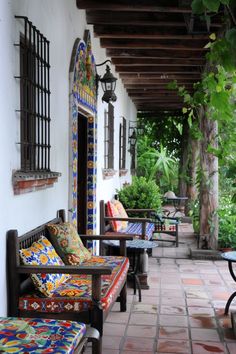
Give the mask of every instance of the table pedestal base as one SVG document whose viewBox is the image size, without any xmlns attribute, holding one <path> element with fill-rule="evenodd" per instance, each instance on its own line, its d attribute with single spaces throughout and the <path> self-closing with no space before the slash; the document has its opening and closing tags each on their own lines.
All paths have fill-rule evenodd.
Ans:
<svg viewBox="0 0 236 354">
<path fill-rule="evenodd" d="M 138 276 L 141 288 L 142 289 L 148 289 L 151 287 L 148 284 L 148 274 L 146 273 L 139 273 Z"/>
<path fill-rule="evenodd" d="M 230 305 L 233 300 L 236 296 L 236 292 L 232 293 L 227 302 L 225 307 L 225 311 L 224 314 L 227 315 L 228 315 Z"/>
</svg>

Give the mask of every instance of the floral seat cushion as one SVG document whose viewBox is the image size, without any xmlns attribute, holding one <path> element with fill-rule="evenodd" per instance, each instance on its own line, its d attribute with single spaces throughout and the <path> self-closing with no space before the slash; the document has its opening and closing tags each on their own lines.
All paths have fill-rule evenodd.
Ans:
<svg viewBox="0 0 236 354">
<path fill-rule="evenodd" d="M 72 321 L 47 319 L 31 318 L 18 318 L 10 317 L 6 318 L 0 317 L 0 352 L 11 353 L 39 353 L 43 354 L 50 353 L 67 354 L 74 353 L 74 351 L 86 333 L 86 328 L 85 324 Z"/>
<path fill-rule="evenodd" d="M 52 296 L 48 298 L 42 297 L 36 292 L 22 296 L 19 301 L 19 309 L 24 310 L 43 312 L 52 312 L 56 313 L 65 312 L 81 312 L 92 308 L 93 304 L 91 298 L 91 275 L 74 275 L 68 280 L 62 284 L 54 291 Z M 120 291 L 120 287 L 127 275 L 129 264 L 128 258 L 123 257 L 103 256 L 93 256 L 91 259 L 83 263 L 84 266 L 89 266 L 94 265 L 99 266 L 107 266 L 112 267 L 112 275 L 102 275 L 102 285 L 101 304 L 104 310 L 109 308 Z"/>
</svg>

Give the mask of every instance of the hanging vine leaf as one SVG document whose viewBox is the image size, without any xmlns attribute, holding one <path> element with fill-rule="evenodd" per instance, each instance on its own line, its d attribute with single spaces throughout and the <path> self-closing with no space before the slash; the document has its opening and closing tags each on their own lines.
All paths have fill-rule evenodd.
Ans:
<svg viewBox="0 0 236 354">
<path fill-rule="evenodd" d="M 220 0 L 203 0 L 203 4 L 209 11 L 214 12 L 218 12 L 220 4 Z"/>
<path fill-rule="evenodd" d="M 202 0 L 195 0 L 191 3 L 193 4 L 191 5 L 193 13 L 197 14 L 201 14 L 204 13 L 205 9 L 205 7 Z"/>
</svg>

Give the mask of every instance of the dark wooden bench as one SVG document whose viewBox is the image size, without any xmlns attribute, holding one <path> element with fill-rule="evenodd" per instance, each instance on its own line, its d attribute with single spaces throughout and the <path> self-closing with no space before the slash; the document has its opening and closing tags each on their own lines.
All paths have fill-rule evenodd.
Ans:
<svg viewBox="0 0 236 354">
<path fill-rule="evenodd" d="M 53 244 L 46 225 L 50 223 L 57 224 L 65 221 L 65 214 L 64 210 L 59 210 L 56 218 L 18 237 L 18 230 L 9 230 L 7 233 L 7 267 L 8 289 L 8 316 L 17 317 L 34 317 L 58 319 L 72 320 L 86 323 L 98 330 L 102 337 L 103 331 L 103 324 L 115 301 L 120 301 L 120 311 L 126 311 L 126 288 L 127 268 L 123 273 L 123 268 L 118 271 L 123 275 L 114 279 L 118 280 L 113 290 L 113 298 L 104 307 L 102 293 L 102 276 L 112 274 L 112 268 L 107 266 L 82 265 L 78 266 L 65 265 L 65 266 L 28 266 L 20 264 L 19 250 L 25 248 L 29 247 L 43 235 Z M 29 276 L 35 273 L 60 273 L 74 275 L 84 274 L 91 275 L 92 280 L 91 291 L 91 296 L 88 300 L 87 310 L 76 310 L 79 305 L 80 297 L 76 296 L 72 298 L 45 298 L 38 296 L 36 291 Z M 120 241 L 120 251 L 122 256 L 126 256 L 126 240 L 132 240 L 132 237 L 128 235 L 119 236 L 115 235 L 109 237 L 100 235 L 82 235 L 81 238 L 84 243 L 91 240 L 115 239 Z M 93 353 L 101 352 L 101 340 L 99 352 L 95 348 Z M 120 261 L 127 262 L 126 258 L 123 257 Z"/>
</svg>

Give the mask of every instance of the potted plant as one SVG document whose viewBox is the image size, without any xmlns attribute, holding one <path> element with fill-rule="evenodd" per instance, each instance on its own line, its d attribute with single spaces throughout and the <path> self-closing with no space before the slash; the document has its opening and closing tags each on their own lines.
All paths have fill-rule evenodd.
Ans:
<svg viewBox="0 0 236 354">
<path fill-rule="evenodd" d="M 121 190 L 117 192 L 119 200 L 121 201 L 125 208 L 134 209 L 154 209 L 160 212 L 161 206 L 161 197 L 159 188 L 156 183 L 152 180 L 148 180 L 144 177 L 133 177 L 132 184 L 125 187 Z"/>
</svg>

